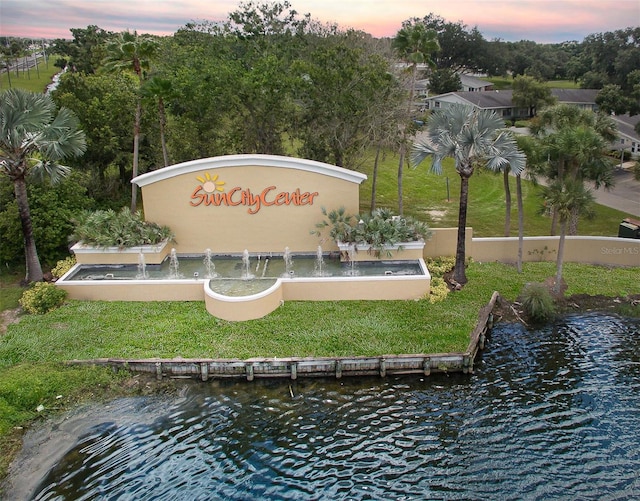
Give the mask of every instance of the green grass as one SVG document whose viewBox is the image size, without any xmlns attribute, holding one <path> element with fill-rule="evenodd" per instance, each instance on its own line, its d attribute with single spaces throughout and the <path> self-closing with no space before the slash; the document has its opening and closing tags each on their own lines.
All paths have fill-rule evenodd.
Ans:
<svg viewBox="0 0 640 501">
<path fill-rule="evenodd" d="M 496 263 L 482 264 L 471 262 L 467 273 L 469 282 L 462 291 L 449 295 L 445 301 L 432 304 L 427 301 L 364 301 L 318 302 L 290 301 L 264 318 L 243 322 L 228 322 L 210 316 L 202 302 L 127 302 L 71 301 L 61 308 L 44 315 L 25 315 L 18 324 L 10 326 L 0 345 L 0 369 L 23 363 L 51 363 L 74 359 L 87 359 L 109 357 L 134 358 L 194 358 L 198 357 L 229 358 L 312 356 L 372 356 L 384 354 L 465 351 L 480 308 L 486 304 L 495 289 L 509 300 L 515 299 L 526 283 L 541 280 L 554 275 L 555 263 L 525 263 L 523 274 L 514 273 L 513 266 Z M 629 294 L 637 290 L 638 269 L 620 268 L 614 269 L 567 263 L 565 273 L 569 288 L 567 294 L 597 293 L 610 296 Z"/>
<path fill-rule="evenodd" d="M 168 357 L 219 357 L 232 358 L 306 356 L 343 356 L 464 351 L 469 341 L 469 335 L 476 323 L 479 309 L 486 304 L 495 289 L 508 300 L 515 300 L 525 284 L 554 276 L 554 262 L 524 263 L 522 274 L 517 274 L 512 266 L 498 263 L 471 263 L 467 272 L 469 282 L 460 292 L 450 293 L 444 301 L 432 304 L 427 300 L 405 301 L 286 302 L 280 309 L 261 319 L 236 323 L 223 321 L 210 316 L 201 302 L 93 302 L 71 301 L 61 308 L 44 315 L 25 315 L 0 338 L 0 450 L 0 479 L 5 476 L 10 459 L 20 447 L 21 428 L 29 423 L 70 407 L 84 400 L 105 398 L 118 393 L 135 393 L 145 389 L 125 384 L 124 375 L 93 367 L 68 367 L 63 362 L 68 360 L 110 357 L 137 358 Z M 636 292 L 640 268 L 610 268 L 566 263 L 564 276 L 569 286 L 567 294 L 601 294 L 609 296 L 625 295 Z"/>
<path fill-rule="evenodd" d="M 0 311 L 17 308 L 18 306 L 18 301 L 25 289 L 19 285 L 20 280 L 24 278 L 24 274 L 21 270 L 5 269 L 0 271 Z"/>
<path fill-rule="evenodd" d="M 415 168 L 404 169 L 403 190 L 404 213 L 427 222 L 432 228 L 457 227 L 459 200 L 460 178 L 454 169 L 451 159 L 444 161 L 443 175 L 439 175 L 429 172 L 429 159 Z M 471 178 L 469 184 L 469 203 L 467 225 L 472 227 L 474 236 L 480 237 L 503 236 L 506 209 L 502 175 L 479 170 Z M 527 236 L 549 235 L 551 223 L 549 218 L 538 213 L 541 202 L 539 196 L 540 188 L 523 178 L 524 230 Z M 578 230 L 580 235 L 607 236 L 617 236 L 618 227 L 621 220 L 632 215 L 610 208 L 595 203 L 595 216 L 592 220 L 581 219 Z M 387 155 L 378 168 L 377 206 L 398 210 L 397 183 L 397 155 Z M 371 190 L 373 161 L 371 158 L 360 170 L 369 177 L 360 188 L 360 211 L 368 211 L 371 205 Z M 509 179 L 512 199 L 511 222 L 511 236 L 517 236 L 516 180 L 513 176 Z"/>
<path fill-rule="evenodd" d="M 491 82 L 496 90 L 511 89 L 513 84 L 513 77 L 488 77 L 483 79 Z M 578 89 L 580 85 L 571 80 L 553 80 L 545 82 L 548 87 L 553 88 Z"/>
<path fill-rule="evenodd" d="M 46 64 L 44 61 L 39 61 L 38 70 L 31 68 L 28 72 L 19 71 L 17 75 L 13 70 L 9 76 L 4 71 L 0 75 L 0 91 L 6 90 L 10 88 L 18 88 L 34 92 L 44 92 L 46 88 L 51 82 L 54 75 L 62 70 L 53 64 L 57 58 L 53 55 Z"/>
</svg>

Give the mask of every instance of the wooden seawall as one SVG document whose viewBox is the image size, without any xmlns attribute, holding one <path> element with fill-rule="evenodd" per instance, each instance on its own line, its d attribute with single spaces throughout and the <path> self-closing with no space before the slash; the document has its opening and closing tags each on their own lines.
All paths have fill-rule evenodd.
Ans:
<svg viewBox="0 0 640 501">
<path fill-rule="evenodd" d="M 243 378 L 249 381 L 259 378 L 288 378 L 294 380 L 300 377 L 333 377 L 338 378 L 355 376 L 421 374 L 427 376 L 433 373 L 451 373 L 455 372 L 472 373 L 474 361 L 478 352 L 484 348 L 487 333 L 493 322 L 492 312 L 499 293 L 494 292 L 488 304 L 480 310 L 476 326 L 470 335 L 470 341 L 465 353 L 448 353 L 401 355 L 384 355 L 372 357 L 325 357 L 313 358 L 309 357 L 236 359 L 184 359 L 180 358 L 166 359 L 146 359 L 138 360 L 110 358 L 87 360 L 73 360 L 69 364 L 110 366 L 117 370 L 127 370 L 131 372 L 153 374 L 159 379 L 166 377 L 173 378 L 199 378 L 203 381 L 218 378 Z"/>
</svg>

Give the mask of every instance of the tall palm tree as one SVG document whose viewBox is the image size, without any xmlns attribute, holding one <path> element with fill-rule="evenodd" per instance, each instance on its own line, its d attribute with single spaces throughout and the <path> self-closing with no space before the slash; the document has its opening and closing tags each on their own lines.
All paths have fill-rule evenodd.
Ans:
<svg viewBox="0 0 640 501">
<path fill-rule="evenodd" d="M 554 287 L 554 291 L 557 295 L 561 290 L 565 240 L 567 232 L 567 225 L 572 216 L 575 212 L 582 213 L 588 211 L 589 207 L 592 203 L 594 198 L 592 193 L 586 188 L 582 182 L 569 178 L 556 180 L 548 186 L 543 188 L 543 197 L 546 206 L 550 207 L 555 210 L 558 216 L 560 228 L 560 232 L 556 264 L 556 275 Z"/>
<path fill-rule="evenodd" d="M 169 165 L 169 158 L 166 140 L 166 126 L 167 122 L 165 104 L 167 100 L 174 98 L 177 94 L 173 88 L 171 81 L 157 76 L 154 76 L 143 85 L 142 90 L 142 96 L 152 98 L 157 101 L 161 143 L 164 163 L 165 167 Z"/>
<path fill-rule="evenodd" d="M 105 69 L 109 71 L 130 70 L 134 72 L 138 79 L 140 88 L 142 87 L 151 59 L 156 53 L 158 46 L 157 42 L 150 37 L 140 36 L 135 32 L 123 31 L 115 39 L 107 45 L 107 55 L 104 61 Z M 134 132 L 133 155 L 132 177 L 137 177 L 139 168 L 139 148 L 140 128 L 142 113 L 142 97 L 139 93 L 137 101 L 134 122 Z M 135 213 L 137 209 L 137 186 L 132 182 L 131 212 Z"/>
<path fill-rule="evenodd" d="M 42 281 L 43 275 L 34 237 L 27 193 L 27 182 L 35 176 L 48 175 L 54 183 L 68 173 L 69 168 L 60 164 L 61 160 L 84 153 L 86 145 L 84 132 L 78 129 L 78 120 L 72 112 L 64 107 L 58 110 L 49 96 L 16 89 L 11 89 L 0 94 L 0 174 L 8 177 L 13 183 L 24 238 L 26 265 L 26 282 Z"/>
<path fill-rule="evenodd" d="M 534 185 L 538 185 L 538 178 L 542 173 L 546 164 L 546 158 L 543 151 L 540 147 L 539 141 L 528 135 L 518 135 L 516 139 L 519 149 L 524 152 L 526 159 L 526 174 L 529 179 Z M 517 266 L 518 274 L 522 272 L 524 234 L 524 216 L 522 186 L 522 174 L 516 174 L 516 190 L 518 213 L 518 247 Z"/>
<path fill-rule="evenodd" d="M 403 214 L 403 171 L 406 151 L 407 129 L 414 103 L 416 81 L 419 63 L 432 67 L 436 66 L 430 56 L 441 48 L 435 30 L 428 29 L 425 24 L 415 18 L 413 21 L 405 21 L 392 41 L 392 48 L 401 59 L 408 64 L 411 73 L 405 123 L 400 123 L 400 143 L 398 171 L 398 194 L 399 214 Z"/>
<path fill-rule="evenodd" d="M 456 256 L 453 279 L 464 285 L 467 281 L 465 270 L 465 234 L 467 215 L 469 180 L 478 166 L 482 166 L 496 172 L 509 164 L 512 171 L 517 175 L 524 169 L 526 161 L 524 153 L 518 149 L 515 139 L 509 132 L 503 129 L 504 123 L 496 113 L 467 106 L 455 104 L 432 113 L 426 123 L 427 137 L 414 143 L 412 154 L 413 163 L 417 166 L 427 157 L 432 157 L 431 171 L 441 174 L 443 160 L 448 157 L 453 158 L 456 170 L 461 178 Z"/>
</svg>

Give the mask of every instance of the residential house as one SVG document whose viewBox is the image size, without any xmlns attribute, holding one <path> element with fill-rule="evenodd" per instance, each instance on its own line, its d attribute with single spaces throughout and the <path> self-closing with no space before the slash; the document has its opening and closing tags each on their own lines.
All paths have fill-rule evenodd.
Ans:
<svg viewBox="0 0 640 501">
<path fill-rule="evenodd" d="M 426 98 L 426 109 L 441 109 L 451 104 L 456 103 L 474 106 L 483 109 L 495 111 L 504 119 L 513 121 L 528 118 L 529 111 L 526 107 L 520 108 L 514 106 L 512 100 L 512 90 L 499 90 L 483 92 L 453 92 Z M 640 136 L 636 133 L 634 128 L 640 120 L 640 115 L 631 116 L 627 115 L 611 116 L 618 128 L 618 141 L 612 145 L 615 149 L 629 151 L 634 158 L 640 158 Z M 595 101 L 598 91 L 597 89 L 551 89 L 552 95 L 557 98 L 558 103 L 568 104 L 597 112 L 597 105 Z"/>
<path fill-rule="evenodd" d="M 494 111 L 506 120 L 528 119 L 529 110 L 526 106 L 521 108 L 513 106 L 513 90 L 494 90 L 481 92 L 471 91 L 452 92 L 430 97 L 425 100 L 427 109 L 440 109 L 454 103 L 470 105 L 483 109 Z M 597 110 L 595 100 L 598 90 L 594 89 L 551 89 L 552 94 L 556 97 L 558 103 L 568 103 L 586 109 Z"/>
<path fill-rule="evenodd" d="M 462 87 L 460 90 L 466 92 L 484 92 L 488 91 L 493 90 L 493 83 L 482 79 L 472 75 L 463 73 L 459 75 Z"/>
<path fill-rule="evenodd" d="M 630 151 L 632 158 L 640 158 L 640 136 L 635 130 L 636 125 L 640 122 L 640 115 L 632 115 L 627 114 L 623 115 L 612 115 L 611 117 L 617 125 L 618 131 L 618 142 L 613 146 L 617 149 L 623 151 Z"/>
</svg>

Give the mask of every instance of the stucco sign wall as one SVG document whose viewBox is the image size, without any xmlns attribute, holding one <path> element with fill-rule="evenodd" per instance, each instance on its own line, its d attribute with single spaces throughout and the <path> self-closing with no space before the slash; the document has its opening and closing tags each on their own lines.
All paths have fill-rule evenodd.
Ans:
<svg viewBox="0 0 640 501">
<path fill-rule="evenodd" d="M 363 174 L 327 164 L 297 158 L 263 155 L 232 155 L 198 160 L 175 165 L 137 176 L 132 182 L 141 187 L 145 219 L 171 227 L 176 236 L 175 249 L 181 253 L 202 253 L 207 248 L 216 253 L 237 253 L 247 249 L 251 252 L 282 252 L 286 246 L 293 252 L 314 252 L 320 240 L 309 232 L 323 219 L 321 208 L 334 209 L 343 205 L 350 214 L 359 213 L 359 186 L 367 177 Z M 322 246 L 327 250 L 333 249 L 333 242 L 325 241 Z"/>
</svg>

